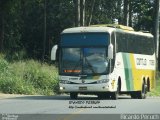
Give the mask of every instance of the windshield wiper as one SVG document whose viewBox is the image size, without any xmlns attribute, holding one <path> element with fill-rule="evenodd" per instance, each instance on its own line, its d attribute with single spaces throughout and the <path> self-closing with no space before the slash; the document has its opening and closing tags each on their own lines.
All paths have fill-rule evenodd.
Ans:
<svg viewBox="0 0 160 120">
<path fill-rule="evenodd" d="M 93 67 L 86 57 L 84 57 L 87 63 L 87 64 L 93 73 L 96 74 L 96 72 L 95 72 Z"/>
</svg>

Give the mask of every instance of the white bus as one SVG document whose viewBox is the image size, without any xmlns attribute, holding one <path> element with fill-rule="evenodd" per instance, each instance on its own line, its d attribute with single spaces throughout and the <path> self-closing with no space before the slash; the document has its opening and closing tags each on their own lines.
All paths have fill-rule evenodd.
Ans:
<svg viewBox="0 0 160 120">
<path fill-rule="evenodd" d="M 58 45 L 57 45 L 52 48 L 51 57 L 52 60 L 56 60 L 57 47 L 58 49 L 58 55 L 59 81 L 60 91 L 63 92 L 70 93 L 70 99 L 76 99 L 79 93 L 90 94 L 96 94 L 100 98 L 105 98 L 118 99 L 118 94 L 130 94 L 131 98 L 135 98 L 144 99 L 147 92 L 154 88 L 155 84 L 155 74 L 156 64 L 154 44 L 153 36 L 149 33 L 135 32 L 132 28 L 120 25 L 93 25 L 95 26 L 83 27 L 78 27 L 66 29 L 61 33 L 61 39 Z"/>
</svg>

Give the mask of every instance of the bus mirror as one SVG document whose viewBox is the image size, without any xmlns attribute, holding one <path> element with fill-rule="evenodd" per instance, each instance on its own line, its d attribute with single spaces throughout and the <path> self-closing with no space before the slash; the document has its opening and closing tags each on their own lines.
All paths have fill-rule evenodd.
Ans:
<svg viewBox="0 0 160 120">
<path fill-rule="evenodd" d="M 109 59 L 113 59 L 113 45 L 111 43 L 108 47 L 108 57 Z"/>
<path fill-rule="evenodd" d="M 57 45 L 54 45 L 51 51 L 51 60 L 55 61 L 56 59 L 56 55 L 58 47 Z"/>
</svg>

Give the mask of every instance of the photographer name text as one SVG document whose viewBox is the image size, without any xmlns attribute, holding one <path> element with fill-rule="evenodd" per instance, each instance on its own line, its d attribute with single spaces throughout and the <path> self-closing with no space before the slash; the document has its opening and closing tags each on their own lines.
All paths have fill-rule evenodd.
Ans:
<svg viewBox="0 0 160 120">
<path fill-rule="evenodd" d="M 99 104 L 102 103 L 98 100 L 85 100 L 87 101 L 81 100 L 72 100 L 74 101 L 69 101 L 69 107 L 67 107 L 71 109 L 84 108 L 116 108 L 116 106 L 115 105 L 111 106 L 110 105 L 108 106 Z"/>
</svg>

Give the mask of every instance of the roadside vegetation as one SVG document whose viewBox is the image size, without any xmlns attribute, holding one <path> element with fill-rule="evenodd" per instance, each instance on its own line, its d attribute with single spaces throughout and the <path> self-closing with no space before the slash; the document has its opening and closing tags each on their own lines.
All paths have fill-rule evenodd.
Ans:
<svg viewBox="0 0 160 120">
<path fill-rule="evenodd" d="M 156 85 L 155 89 L 151 90 L 152 91 L 148 93 L 148 96 L 160 96 L 160 72 L 157 72 L 156 81 Z"/>
<path fill-rule="evenodd" d="M 3 58 L 5 57 L 4 55 L 0 55 L 0 92 L 4 93 L 15 94 L 27 94 L 34 95 L 32 94 L 51 95 L 56 94 L 58 91 L 58 78 L 57 71 L 55 67 L 47 64 L 41 64 L 40 62 L 33 60 L 27 60 L 21 61 L 9 62 Z"/>
<path fill-rule="evenodd" d="M 46 63 L 41 64 L 40 62 L 33 60 L 21 60 L 9 62 L 5 59 L 5 55 L 0 55 L 0 92 L 4 93 L 15 94 L 26 94 L 32 95 L 36 94 L 43 95 L 53 95 L 58 93 L 59 92 L 58 87 L 58 74 L 57 70 L 53 65 L 45 64 Z M 148 96 L 160 96 L 160 73 L 157 73 L 156 88 L 152 90 L 152 91 L 148 93 Z"/>
</svg>

